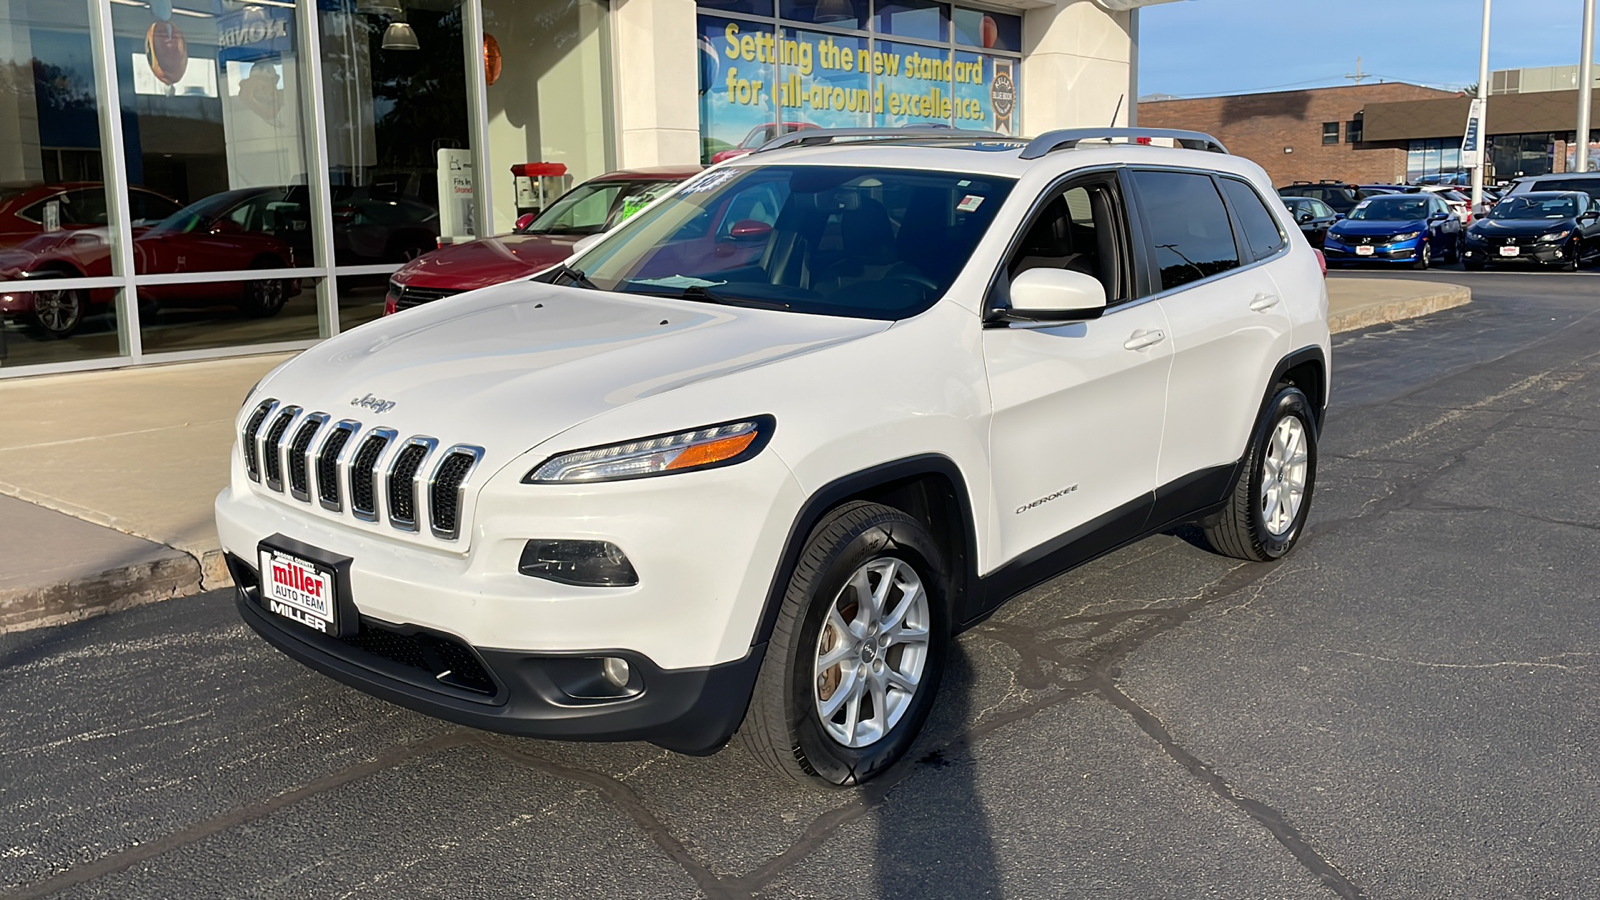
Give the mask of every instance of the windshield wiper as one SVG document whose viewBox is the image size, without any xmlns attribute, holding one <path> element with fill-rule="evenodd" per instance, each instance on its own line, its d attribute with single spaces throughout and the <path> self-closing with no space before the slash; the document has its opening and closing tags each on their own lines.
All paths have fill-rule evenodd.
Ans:
<svg viewBox="0 0 1600 900">
<path fill-rule="evenodd" d="M 721 305 L 740 306 L 776 310 L 787 310 L 791 308 L 790 304 L 781 302 L 729 297 L 701 284 L 685 288 L 677 298 L 697 302 L 707 302 Z"/>
<path fill-rule="evenodd" d="M 536 279 L 545 283 L 556 284 L 562 284 L 561 279 L 565 279 L 565 283 L 585 289 L 600 290 L 599 286 L 590 280 L 582 271 L 562 262 L 540 274 Z"/>
</svg>

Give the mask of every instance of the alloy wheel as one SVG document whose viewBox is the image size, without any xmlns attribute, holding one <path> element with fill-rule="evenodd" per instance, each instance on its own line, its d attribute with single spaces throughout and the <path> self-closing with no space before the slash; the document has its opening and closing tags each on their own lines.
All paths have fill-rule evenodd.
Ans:
<svg viewBox="0 0 1600 900">
<path fill-rule="evenodd" d="M 33 313 L 41 328 L 53 334 L 65 334 L 74 329 L 80 320 L 83 312 L 80 294 L 74 290 L 37 291 L 33 298 Z"/>
<path fill-rule="evenodd" d="M 881 557 L 863 564 L 851 575 L 832 602 L 820 630 L 815 653 L 813 691 L 814 707 L 827 733 L 837 742 L 852 749 L 868 746 L 880 740 L 892 730 L 912 704 L 928 661 L 931 620 L 928 593 L 913 565 L 892 557 Z"/>
<path fill-rule="evenodd" d="M 1303 502 L 1308 473 L 1308 456 L 1305 426 L 1297 416 L 1289 415 L 1281 419 L 1274 428 L 1263 462 L 1260 496 L 1260 510 L 1265 528 L 1275 536 L 1281 536 L 1288 532 L 1295 522 Z"/>
</svg>

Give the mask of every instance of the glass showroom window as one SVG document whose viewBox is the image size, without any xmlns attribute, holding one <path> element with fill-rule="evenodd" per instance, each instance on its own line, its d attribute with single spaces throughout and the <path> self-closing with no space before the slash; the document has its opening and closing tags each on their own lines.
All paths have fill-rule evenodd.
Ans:
<svg viewBox="0 0 1600 900">
<path fill-rule="evenodd" d="M 781 135 L 813 128 L 930 125 L 1017 134 L 1021 128 L 1016 115 L 1022 17 L 919 0 L 780 0 L 775 14 L 770 0 L 701 0 L 699 25 L 702 161 L 714 162 L 747 152 Z"/>
<path fill-rule="evenodd" d="M 0 199 L 0 369 L 122 355 L 125 343 L 118 320 L 112 259 L 117 233 L 111 226 L 101 145 L 100 111 L 88 4 L 82 0 L 0 0 Z M 134 215 L 159 218 L 177 210 L 178 204 L 164 194 L 138 193 Z M 52 282 L 48 289 L 25 289 Z"/>
<path fill-rule="evenodd" d="M 182 208 L 140 226 L 131 237 L 143 351 L 153 353 L 313 339 L 319 336 L 315 294 L 294 270 L 314 263 L 302 93 L 302 66 L 295 49 L 298 23 L 293 3 L 225 0 L 115 0 L 112 5 L 113 53 L 122 105 L 123 160 L 130 207 L 152 195 L 170 199 Z"/>
</svg>

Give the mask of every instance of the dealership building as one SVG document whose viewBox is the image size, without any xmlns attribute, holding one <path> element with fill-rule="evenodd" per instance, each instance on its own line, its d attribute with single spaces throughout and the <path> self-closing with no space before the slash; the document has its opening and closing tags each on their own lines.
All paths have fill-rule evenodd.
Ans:
<svg viewBox="0 0 1600 900">
<path fill-rule="evenodd" d="M 1023 135 L 1060 127 L 1127 123 L 1136 91 L 1137 8 L 1160 0 L 378 0 L 0 0 L 0 377 L 297 349 L 379 316 L 390 272 L 438 242 L 509 231 L 520 214 L 542 208 L 566 189 L 609 170 L 706 163 L 717 152 L 794 128 L 934 124 Z"/>
</svg>

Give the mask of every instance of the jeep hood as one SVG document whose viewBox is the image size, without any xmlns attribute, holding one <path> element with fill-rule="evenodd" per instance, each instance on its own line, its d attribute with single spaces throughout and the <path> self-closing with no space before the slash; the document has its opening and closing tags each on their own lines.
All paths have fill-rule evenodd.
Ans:
<svg viewBox="0 0 1600 900">
<path fill-rule="evenodd" d="M 376 426 L 395 428 L 400 436 L 427 435 L 445 444 L 470 443 L 486 448 L 485 464 L 496 468 L 556 434 L 608 410 L 681 387 L 883 331 L 891 322 L 771 311 L 520 282 L 485 289 L 385 317 L 312 347 L 265 379 L 254 395 L 361 422 L 363 430 Z M 730 411 L 707 411 L 712 420 Z M 686 420 L 685 429 L 707 423 Z"/>
</svg>

